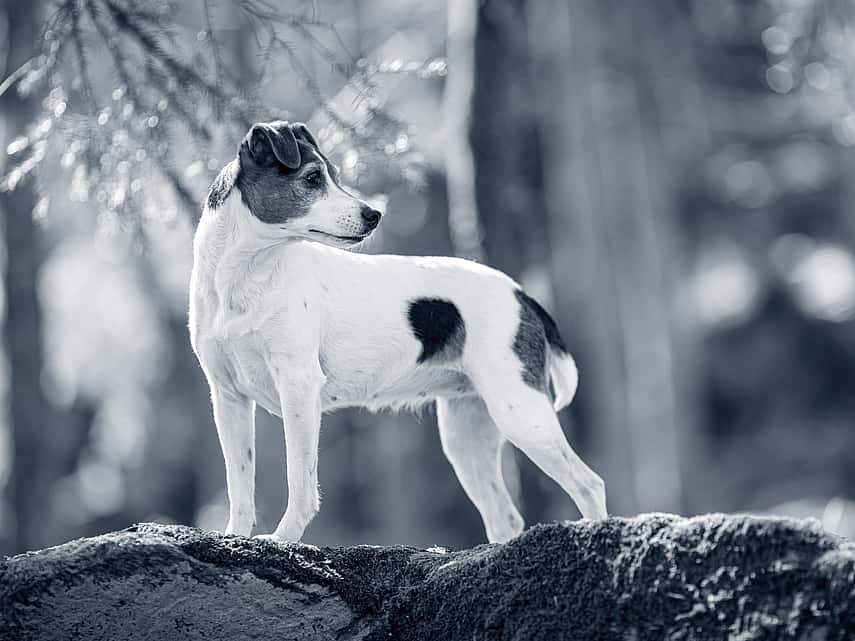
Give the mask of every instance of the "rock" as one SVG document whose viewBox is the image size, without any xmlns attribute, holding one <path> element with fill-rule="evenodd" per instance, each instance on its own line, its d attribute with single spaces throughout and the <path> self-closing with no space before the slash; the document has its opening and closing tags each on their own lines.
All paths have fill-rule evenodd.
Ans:
<svg viewBox="0 0 855 641">
<path fill-rule="evenodd" d="M 850 541 L 825 533 L 816 522 L 715 514 L 692 518 L 656 515 L 536 526 L 505 545 L 487 545 L 456 552 L 395 547 L 316 548 L 300 544 L 279 544 L 170 525 L 147 524 L 4 560 L 0 569 L 0 639 L 5 640 L 252 639 L 444 641 L 549 639 L 683 640 L 855 639 L 855 548 Z"/>
</svg>

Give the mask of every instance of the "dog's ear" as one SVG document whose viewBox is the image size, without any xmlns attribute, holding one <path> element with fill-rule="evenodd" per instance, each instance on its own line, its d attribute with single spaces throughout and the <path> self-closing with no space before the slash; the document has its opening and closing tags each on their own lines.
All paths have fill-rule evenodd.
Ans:
<svg viewBox="0 0 855 641">
<path fill-rule="evenodd" d="M 319 149 L 318 143 L 306 124 L 301 122 L 298 122 L 291 125 L 297 137 L 304 140 L 317 149 Z"/>
<path fill-rule="evenodd" d="M 340 172 L 338 167 L 330 161 L 328 157 L 322 152 L 318 143 L 306 124 L 300 122 L 292 123 L 292 127 L 298 140 L 305 141 L 313 147 L 328 165 L 330 172 L 336 181 Z"/>
<path fill-rule="evenodd" d="M 277 121 L 270 123 L 260 123 L 253 126 L 245 139 L 246 146 L 253 159 L 259 164 L 265 165 L 271 164 L 274 159 L 283 165 L 291 169 L 299 168 L 301 164 L 301 156 L 294 133 L 286 121 Z"/>
</svg>

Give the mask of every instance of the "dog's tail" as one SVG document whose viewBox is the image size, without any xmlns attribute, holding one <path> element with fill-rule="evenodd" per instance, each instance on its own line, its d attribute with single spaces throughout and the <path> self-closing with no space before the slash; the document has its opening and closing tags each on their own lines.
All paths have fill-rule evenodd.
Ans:
<svg viewBox="0 0 855 641">
<path fill-rule="evenodd" d="M 569 353 L 551 349 L 551 355 L 549 367 L 549 372 L 554 392 L 553 406 L 556 412 L 570 404 L 574 397 L 578 386 L 578 371 L 574 360 Z"/>
<path fill-rule="evenodd" d="M 522 304 L 527 305 L 538 317 L 543 327 L 548 346 L 547 369 L 554 393 L 553 405 L 556 412 L 570 404 L 574 397 L 578 386 L 578 373 L 576 365 L 561 336 L 554 320 L 549 314 L 538 302 L 519 290 L 518 294 Z"/>
</svg>

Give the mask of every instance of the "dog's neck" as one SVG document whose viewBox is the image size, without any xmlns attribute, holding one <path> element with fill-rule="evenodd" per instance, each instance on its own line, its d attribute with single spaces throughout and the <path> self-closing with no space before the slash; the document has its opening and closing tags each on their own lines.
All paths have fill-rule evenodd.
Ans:
<svg viewBox="0 0 855 641">
<path fill-rule="evenodd" d="M 241 200 L 239 193 L 231 193 L 217 209 L 210 209 L 206 203 L 194 240 L 194 259 L 195 289 L 206 298 L 216 300 L 218 304 L 232 311 L 245 311 L 251 298 L 256 295 L 262 283 L 276 267 L 283 243 L 282 239 L 265 233 L 263 224 L 253 219 Z"/>
</svg>

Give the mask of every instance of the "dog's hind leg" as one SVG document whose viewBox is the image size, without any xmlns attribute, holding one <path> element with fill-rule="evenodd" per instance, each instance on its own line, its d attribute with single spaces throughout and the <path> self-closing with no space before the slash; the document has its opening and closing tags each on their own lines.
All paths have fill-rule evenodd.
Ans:
<svg viewBox="0 0 855 641">
<path fill-rule="evenodd" d="M 226 468 L 227 491 L 229 500 L 229 520 L 225 533 L 248 536 L 255 524 L 255 500 L 254 496 L 255 476 L 254 449 L 255 445 L 254 410 L 254 403 L 245 397 L 225 391 L 215 385 L 211 385 L 214 416 Z"/>
<path fill-rule="evenodd" d="M 504 542 L 520 534 L 523 528 L 523 520 L 514 504 L 503 480 L 501 468 L 501 449 L 504 439 L 495 426 L 482 399 L 477 397 L 455 399 L 437 399 L 437 413 L 440 437 L 444 453 L 452 465 L 464 490 L 480 512 L 490 542 Z"/>
<path fill-rule="evenodd" d="M 485 401 L 489 412 L 502 434 L 513 444 L 521 450 L 545 473 L 554 479 L 575 502 L 584 518 L 603 518 L 607 516 L 604 484 L 601 478 L 586 465 L 567 442 L 556 414 L 546 393 L 533 388 L 521 379 L 519 365 L 512 358 L 505 360 L 497 359 L 490 363 L 483 363 L 478 372 L 472 372 L 473 382 Z"/>
</svg>

